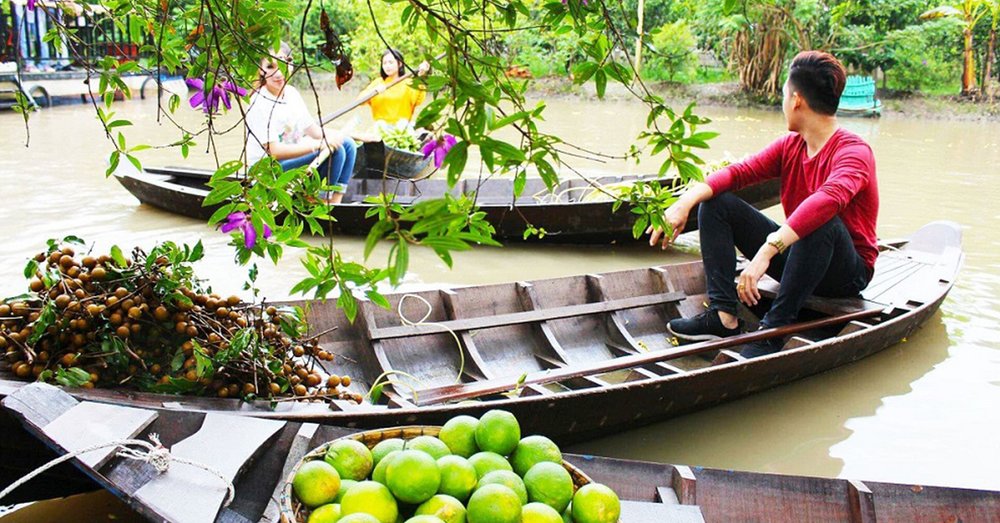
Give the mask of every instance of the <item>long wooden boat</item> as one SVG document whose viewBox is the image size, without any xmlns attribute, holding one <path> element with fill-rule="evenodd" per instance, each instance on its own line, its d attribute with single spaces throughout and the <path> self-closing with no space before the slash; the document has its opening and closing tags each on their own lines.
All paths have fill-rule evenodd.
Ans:
<svg viewBox="0 0 1000 523">
<path fill-rule="evenodd" d="M 478 415 L 494 407 L 509 410 L 533 430 L 561 442 L 578 441 L 702 409 L 862 359 L 908 337 L 937 310 L 951 288 L 963 257 L 958 225 L 936 222 L 919 229 L 909 240 L 887 244 L 878 257 L 874 279 L 861 297 L 846 299 L 809 298 L 798 323 L 778 329 L 759 330 L 720 340 L 676 347 L 666 333 L 665 323 L 672 318 L 700 313 L 707 298 L 701 261 L 609 273 L 389 295 L 392 311 L 361 301 L 357 320 L 350 324 L 332 302 L 311 304 L 309 320 L 325 349 L 338 355 L 334 362 L 320 362 L 326 372 L 351 376 L 350 391 L 364 395 L 385 372 L 395 371 L 401 386 L 387 385 L 376 403 L 242 402 L 236 399 L 185 397 L 120 390 L 74 389 L 69 392 L 78 399 L 145 408 L 168 408 L 176 411 L 225 412 L 258 418 L 313 422 L 359 429 L 412 424 L 440 424 L 458 414 Z M 748 360 L 729 350 L 754 339 L 780 336 L 786 340 L 783 351 Z M 5 370 L 0 376 L 0 398 L 27 385 Z M 407 325 L 398 313 L 402 301 L 404 316 L 414 321 L 426 312 L 414 294 L 432 307 L 425 323 Z M 777 287 L 773 280 L 762 280 L 765 308 Z M 744 311 L 747 321 L 756 321 L 752 311 Z M 719 354 L 711 363 L 702 356 Z"/>
<path fill-rule="evenodd" d="M 477 180 L 463 180 L 451 192 L 455 194 L 476 192 L 478 204 L 496 230 L 497 239 L 522 241 L 527 223 L 547 231 L 543 237 L 532 236 L 532 240 L 559 243 L 602 243 L 634 241 L 632 232 L 635 216 L 624 207 L 615 212 L 610 198 L 596 198 L 591 186 L 584 180 L 565 181 L 550 194 L 540 179 L 529 179 L 521 197 L 513 199 L 513 181 L 509 179 L 491 179 L 481 182 Z M 387 162 L 381 144 L 369 143 L 359 150 L 359 158 L 343 204 L 336 206 L 332 214 L 338 220 L 330 226 L 332 233 L 366 235 L 373 222 L 365 216 L 371 205 L 363 203 L 365 196 L 395 192 L 400 203 L 408 204 L 432 197 L 439 197 L 449 190 L 444 179 L 425 179 L 417 181 L 382 177 L 383 169 L 399 171 L 417 169 L 411 165 L 415 160 L 391 153 Z M 141 202 L 170 212 L 207 220 L 218 207 L 201 205 L 209 192 L 206 183 L 212 173 L 206 170 L 175 168 L 146 168 L 140 173 L 129 162 L 122 162 L 115 174 L 119 182 Z M 779 202 L 780 180 L 776 179 L 738 191 L 738 195 L 760 210 L 774 205 Z M 654 176 L 607 176 L 596 179 L 600 185 L 609 186 L 643 180 L 655 180 Z M 695 211 L 685 230 L 697 229 Z"/>
<path fill-rule="evenodd" d="M 356 430 L 308 423 L 253 419 L 216 413 L 207 414 L 158 408 L 139 409 L 80 402 L 55 387 L 34 383 L 3 400 L 4 409 L 55 456 L 114 441 L 136 438 L 147 442 L 154 432 L 171 456 L 213 467 L 223 478 L 186 463 L 174 461 L 166 472 L 158 475 L 151 463 L 114 456 L 114 447 L 82 455 L 73 463 L 91 482 L 91 488 L 105 487 L 151 521 L 196 522 L 270 522 L 279 520 L 279 494 L 290 471 L 306 452 L 334 439 L 353 434 Z M 949 487 L 756 473 L 567 454 L 563 458 L 586 478 L 610 486 L 622 500 L 621 523 L 702 522 L 945 522 L 1000 522 L 1000 492 Z M 227 480 L 235 486 L 232 502 L 223 507 Z M 386 429 L 386 438 L 401 433 L 402 429 Z M 33 481 L 20 488 L 22 492 L 36 487 Z M 133 449 L 148 451 L 134 444 Z"/>
</svg>

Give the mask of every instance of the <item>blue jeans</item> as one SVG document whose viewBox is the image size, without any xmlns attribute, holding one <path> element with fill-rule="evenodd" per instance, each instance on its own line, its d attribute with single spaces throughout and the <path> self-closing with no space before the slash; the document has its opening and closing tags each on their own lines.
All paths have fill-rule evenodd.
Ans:
<svg viewBox="0 0 1000 523">
<path fill-rule="evenodd" d="M 780 282 L 779 291 L 770 309 L 760 321 L 765 327 L 778 327 L 794 323 L 807 298 L 813 294 L 829 297 L 850 297 L 858 295 L 871 281 L 872 271 L 857 253 L 847 228 L 837 216 L 790 246 L 785 252 L 773 257 L 766 273 Z M 766 241 L 766 236 L 779 229 L 778 225 L 752 206 L 731 193 L 724 193 L 700 204 L 698 215 L 700 240 L 711 309 L 737 314 L 738 297 L 735 287 L 736 249 L 751 259 Z"/>
<path fill-rule="evenodd" d="M 348 183 L 353 173 L 357 147 L 353 139 L 347 136 L 338 148 L 331 152 L 328 158 L 319 165 L 318 172 L 327 179 L 328 185 L 335 186 L 334 192 L 346 192 Z M 320 153 L 316 152 L 297 157 L 278 161 L 284 171 L 310 164 Z"/>
</svg>

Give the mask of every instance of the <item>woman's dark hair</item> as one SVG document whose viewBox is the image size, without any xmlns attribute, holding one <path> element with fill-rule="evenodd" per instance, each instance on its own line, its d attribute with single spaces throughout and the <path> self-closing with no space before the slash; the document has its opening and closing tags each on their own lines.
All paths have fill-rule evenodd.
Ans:
<svg viewBox="0 0 1000 523">
<path fill-rule="evenodd" d="M 405 62 L 402 54 L 398 50 L 389 48 L 391 49 L 386 49 L 381 57 L 381 60 L 384 60 L 385 56 L 390 54 L 397 60 L 398 64 L 398 70 L 397 74 L 402 74 L 405 67 Z M 382 67 L 380 60 L 380 74 L 382 79 L 384 79 L 388 76 Z"/>
<path fill-rule="evenodd" d="M 846 72 L 842 64 L 831 54 L 818 51 L 805 51 L 798 54 L 792 61 L 788 78 L 789 85 L 804 98 L 811 109 L 818 113 L 832 116 L 836 113 L 842 93 L 846 84 Z"/>
</svg>

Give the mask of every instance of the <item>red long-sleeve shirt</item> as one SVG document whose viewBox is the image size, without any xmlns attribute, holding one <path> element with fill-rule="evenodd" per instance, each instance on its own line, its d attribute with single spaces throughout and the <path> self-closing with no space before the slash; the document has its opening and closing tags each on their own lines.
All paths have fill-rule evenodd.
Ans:
<svg viewBox="0 0 1000 523">
<path fill-rule="evenodd" d="M 806 141 L 797 133 L 791 133 L 776 140 L 759 153 L 742 162 L 731 165 L 709 176 L 706 181 L 715 195 L 748 186 L 770 178 L 781 177 L 781 202 L 788 224 L 800 238 L 808 235 L 835 216 L 839 216 L 848 230 L 858 253 L 869 267 L 873 268 L 877 257 L 876 225 L 879 203 L 878 189 L 874 157 L 870 146 L 855 134 L 840 127 L 813 158 L 808 158 Z"/>
</svg>

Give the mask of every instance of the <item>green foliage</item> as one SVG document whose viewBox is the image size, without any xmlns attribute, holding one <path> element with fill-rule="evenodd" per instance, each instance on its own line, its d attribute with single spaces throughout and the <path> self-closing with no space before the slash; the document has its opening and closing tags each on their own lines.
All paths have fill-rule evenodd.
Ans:
<svg viewBox="0 0 1000 523">
<path fill-rule="evenodd" d="M 915 91 L 949 83 L 958 78 L 961 70 L 960 59 L 961 55 L 960 40 L 954 36 L 960 33 L 961 20 L 946 18 L 908 27 L 890 34 L 888 46 L 894 56 L 895 64 L 889 77 L 890 85 L 898 90 Z"/>
<path fill-rule="evenodd" d="M 666 75 L 657 79 L 691 81 L 696 74 L 698 63 L 696 52 L 696 41 L 688 23 L 682 20 L 662 25 L 652 33 L 651 50 L 647 63 L 649 68 L 655 71 L 655 76 Z"/>
</svg>

